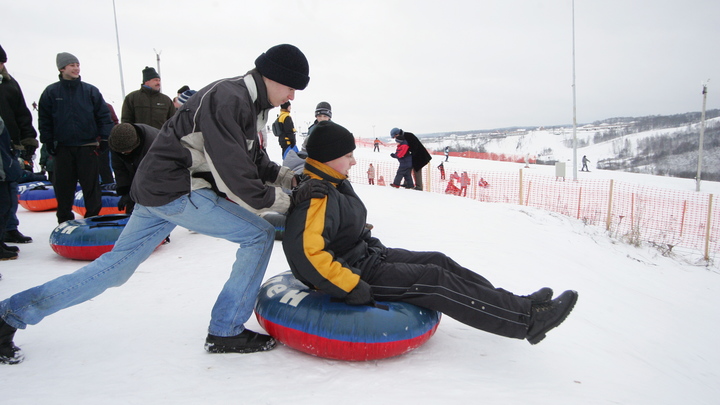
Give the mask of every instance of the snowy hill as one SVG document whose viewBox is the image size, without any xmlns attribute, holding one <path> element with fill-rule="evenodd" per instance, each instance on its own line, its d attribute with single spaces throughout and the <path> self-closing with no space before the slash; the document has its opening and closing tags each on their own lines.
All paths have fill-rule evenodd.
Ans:
<svg viewBox="0 0 720 405">
<path fill-rule="evenodd" d="M 228 242 L 178 229 L 171 234 L 172 243 L 160 247 L 124 286 L 115 288 L 86 303 L 64 310 L 16 334 L 16 343 L 26 351 L 26 362 L 16 366 L 0 366 L 1 404 L 287 404 L 475 403 L 498 404 L 715 404 L 720 396 L 720 351 L 716 339 L 720 331 L 712 320 L 720 318 L 720 269 L 694 266 L 662 256 L 655 250 L 618 243 L 601 230 L 571 218 L 517 205 L 483 203 L 453 196 L 357 184 L 356 190 L 366 203 L 374 233 L 388 246 L 442 251 L 491 280 L 496 285 L 524 295 L 546 285 L 558 293 L 566 289 L 579 290 L 580 300 L 570 317 L 537 346 L 484 333 L 444 317 L 435 336 L 417 350 L 393 359 L 356 363 L 315 358 L 282 346 L 269 353 L 212 355 L 202 350 L 210 309 L 229 272 L 236 247 Z M 55 223 L 54 212 L 36 213 L 20 209 L 21 230 L 35 239 L 34 244 L 22 245 L 20 259 L 1 263 L 0 299 L 81 267 L 83 263 L 59 258 L 46 243 Z M 280 242 L 276 242 L 266 279 L 287 269 Z M 632 174 L 625 175 L 653 184 L 668 183 L 670 187 L 687 186 L 687 180 Z M 359 158 L 391 158 L 362 148 L 356 151 Z M 454 167 L 494 163 L 459 159 L 451 159 Z M 270 157 L 280 156 L 277 147 L 271 143 Z M 247 324 L 251 329 L 261 329 L 253 317 Z M 598 170 L 593 176 L 617 174 Z"/>
<path fill-rule="evenodd" d="M 562 161 L 572 161 L 573 157 L 572 141 L 573 137 L 572 127 L 528 130 L 523 129 L 502 133 L 475 135 L 455 135 L 451 134 L 438 138 L 431 138 L 423 141 L 427 148 L 434 150 L 442 150 L 446 146 L 458 149 L 483 147 L 489 153 L 512 155 L 523 157 L 529 156 L 545 162 Z M 658 129 L 633 133 L 602 142 L 594 142 L 596 135 L 602 135 L 617 129 L 617 125 L 587 125 L 578 127 L 576 133 L 579 146 L 577 150 L 578 160 L 585 154 L 591 161 L 591 167 L 604 160 L 614 160 L 620 157 L 631 158 L 639 156 L 639 142 L 650 138 L 692 132 L 699 133 L 700 123 L 678 127 Z M 684 171 L 697 172 L 697 146 L 693 151 L 682 155 L 675 155 L 663 162 L 657 161 L 652 164 L 634 167 L 633 171 L 652 174 L 665 174 L 672 168 L 688 168 Z M 704 173 L 718 173 L 720 169 L 720 150 L 704 150 Z M 706 131 L 720 127 L 720 117 L 706 120 Z"/>
</svg>

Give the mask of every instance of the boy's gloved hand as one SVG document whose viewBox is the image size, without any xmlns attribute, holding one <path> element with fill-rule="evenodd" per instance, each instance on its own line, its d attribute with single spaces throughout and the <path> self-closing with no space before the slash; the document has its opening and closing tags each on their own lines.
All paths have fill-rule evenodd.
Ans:
<svg viewBox="0 0 720 405">
<path fill-rule="evenodd" d="M 345 298 L 345 303 L 352 305 L 366 305 L 373 306 L 375 302 L 370 285 L 366 282 L 361 279 L 356 286 Z"/>
</svg>

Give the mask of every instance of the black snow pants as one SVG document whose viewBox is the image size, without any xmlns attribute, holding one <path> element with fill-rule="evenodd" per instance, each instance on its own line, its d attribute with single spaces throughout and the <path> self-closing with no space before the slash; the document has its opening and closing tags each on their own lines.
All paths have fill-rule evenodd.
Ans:
<svg viewBox="0 0 720 405">
<path fill-rule="evenodd" d="M 531 301 L 494 286 L 486 279 L 478 274 L 461 266 L 449 257 L 439 252 L 417 252 L 400 249 L 388 249 L 387 256 L 370 271 L 363 273 L 362 278 L 371 285 L 375 299 L 381 301 L 402 301 L 440 312 L 463 323 L 478 329 L 502 336 L 522 339 L 526 337 L 530 315 Z"/>
<path fill-rule="evenodd" d="M 102 207 L 102 197 L 99 176 L 99 161 L 95 146 L 57 146 L 55 161 L 55 180 L 53 184 L 58 205 L 57 214 L 58 224 L 75 218 L 72 209 L 78 181 L 82 189 L 86 211 L 85 218 L 98 215 Z"/>
</svg>

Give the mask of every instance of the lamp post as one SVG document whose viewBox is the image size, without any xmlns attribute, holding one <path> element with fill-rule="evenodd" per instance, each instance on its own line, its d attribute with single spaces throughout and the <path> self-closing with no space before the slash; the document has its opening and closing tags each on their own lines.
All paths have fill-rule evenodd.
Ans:
<svg viewBox="0 0 720 405">
<path fill-rule="evenodd" d="M 701 124 L 699 140 L 699 147 L 698 166 L 696 180 L 696 191 L 700 192 L 701 177 L 704 139 L 705 123 L 706 100 L 707 98 L 707 81 L 703 86 L 702 95 L 703 93 L 703 103 L 701 117 Z"/>
</svg>

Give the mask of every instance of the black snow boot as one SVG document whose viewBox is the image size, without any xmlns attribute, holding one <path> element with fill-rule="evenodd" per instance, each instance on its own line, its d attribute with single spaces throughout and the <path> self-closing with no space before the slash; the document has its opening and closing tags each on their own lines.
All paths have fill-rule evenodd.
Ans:
<svg viewBox="0 0 720 405">
<path fill-rule="evenodd" d="M 17 329 L 7 324 L 4 320 L 0 319 L 0 364 L 18 364 L 24 360 L 24 355 L 21 350 L 21 349 L 14 345 L 13 341 L 14 335 Z"/>
<path fill-rule="evenodd" d="M 569 290 L 564 292 L 555 299 L 549 302 L 532 305 L 530 322 L 526 339 L 533 345 L 538 343 L 545 338 L 547 332 L 561 324 L 571 312 L 577 301 L 579 294 L 575 291 Z"/>
<path fill-rule="evenodd" d="M 0 261 L 9 260 L 14 260 L 18 258 L 18 253 L 14 251 L 5 249 L 1 247 L 0 248 Z"/>
<path fill-rule="evenodd" d="M 529 295 L 523 296 L 521 298 L 526 298 L 531 300 L 533 304 L 538 304 L 545 303 L 551 300 L 553 296 L 553 289 L 546 287 L 544 287 Z"/>
<path fill-rule="evenodd" d="M 0 248 L 11 251 L 16 253 L 20 251 L 19 247 L 15 246 L 9 246 L 3 242 L 0 242 Z"/>
<path fill-rule="evenodd" d="M 11 231 L 6 231 L 3 242 L 10 243 L 32 243 L 33 239 L 30 237 L 24 235 L 18 230 L 9 230 Z"/>
<path fill-rule="evenodd" d="M 205 350 L 211 353 L 249 353 L 272 350 L 276 345 L 275 339 L 270 336 L 256 333 L 247 329 L 238 335 L 229 337 L 222 337 L 209 334 L 206 339 Z"/>
</svg>

